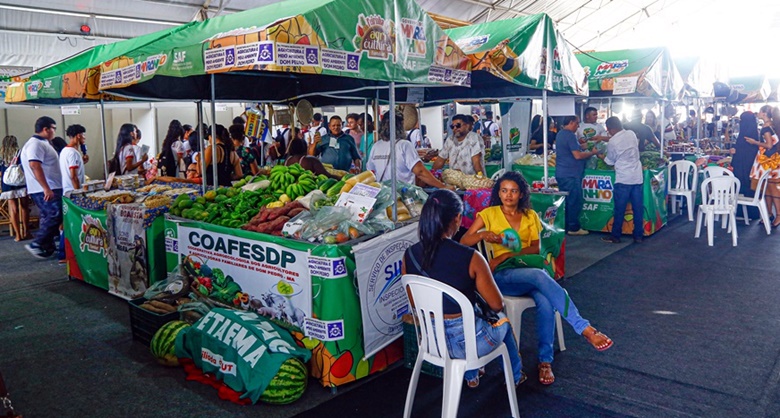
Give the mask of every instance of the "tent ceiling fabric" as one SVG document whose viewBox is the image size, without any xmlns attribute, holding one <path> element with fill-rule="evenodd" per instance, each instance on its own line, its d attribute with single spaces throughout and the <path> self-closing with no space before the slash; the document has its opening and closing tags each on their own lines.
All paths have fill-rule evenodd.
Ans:
<svg viewBox="0 0 780 418">
<path fill-rule="evenodd" d="M 257 7 L 275 2 L 275 0 L 36 0 L 0 0 L 0 42 L 4 47 L 0 53 L 0 65 L 40 67 L 67 57 L 90 46 L 138 36 L 201 18 L 204 11 L 211 17 Z M 627 48 L 634 45 L 614 44 L 614 40 L 623 40 L 643 27 L 674 24 L 675 16 L 695 13 L 708 5 L 697 0 L 469 0 L 418 0 L 425 11 L 474 24 L 545 12 L 556 22 L 558 29 L 571 44 L 585 50 L 601 50 Z M 84 23 L 92 28 L 89 36 L 82 35 L 79 30 Z"/>
</svg>

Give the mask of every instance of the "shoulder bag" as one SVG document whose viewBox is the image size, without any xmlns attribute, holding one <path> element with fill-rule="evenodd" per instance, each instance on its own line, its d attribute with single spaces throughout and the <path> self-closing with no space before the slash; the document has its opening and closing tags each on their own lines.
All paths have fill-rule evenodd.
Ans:
<svg viewBox="0 0 780 418">
<path fill-rule="evenodd" d="M 7 185 L 16 187 L 20 186 L 24 186 L 26 184 L 24 172 L 22 167 L 19 161 L 21 150 L 19 150 L 9 166 L 3 174 L 2 181 Z"/>
</svg>

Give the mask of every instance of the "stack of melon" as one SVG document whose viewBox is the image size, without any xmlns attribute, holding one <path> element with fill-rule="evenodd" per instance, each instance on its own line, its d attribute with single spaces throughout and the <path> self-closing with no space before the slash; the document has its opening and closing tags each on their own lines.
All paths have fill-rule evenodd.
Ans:
<svg viewBox="0 0 780 418">
<path fill-rule="evenodd" d="M 284 362 L 259 399 L 265 403 L 274 404 L 288 404 L 297 400 L 302 396 L 306 389 L 308 380 L 308 372 L 306 366 L 297 358 L 292 357 Z"/>
<path fill-rule="evenodd" d="M 175 354 L 175 343 L 176 337 L 181 331 L 190 326 L 187 322 L 177 320 L 171 321 L 162 326 L 154 335 L 150 344 L 150 350 L 159 363 L 166 366 L 179 366 L 179 361 Z"/>
</svg>

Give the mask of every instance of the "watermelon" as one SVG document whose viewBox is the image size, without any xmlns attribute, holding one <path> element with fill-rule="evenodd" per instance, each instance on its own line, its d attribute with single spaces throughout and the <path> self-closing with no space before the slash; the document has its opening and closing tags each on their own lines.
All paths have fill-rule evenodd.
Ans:
<svg viewBox="0 0 780 418">
<path fill-rule="evenodd" d="M 308 372 L 303 362 L 296 358 L 290 358 L 284 362 L 259 399 L 265 403 L 274 404 L 289 404 L 299 399 L 306 389 L 308 380 Z"/>
<path fill-rule="evenodd" d="M 168 366 L 179 366 L 178 358 L 175 355 L 175 342 L 177 334 L 191 324 L 183 321 L 175 320 L 167 323 L 160 328 L 154 335 L 151 341 L 150 346 L 151 353 L 157 360 L 161 364 Z"/>
</svg>

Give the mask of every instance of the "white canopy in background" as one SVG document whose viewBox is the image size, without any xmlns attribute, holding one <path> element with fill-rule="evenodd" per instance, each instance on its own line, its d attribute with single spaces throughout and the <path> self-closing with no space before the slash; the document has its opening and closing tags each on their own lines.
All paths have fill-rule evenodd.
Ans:
<svg viewBox="0 0 780 418">
<path fill-rule="evenodd" d="M 583 50 L 608 50 L 667 46 L 674 56 L 702 56 L 730 67 L 729 76 L 763 73 L 771 77 L 780 76 L 775 60 L 761 60 L 760 56 L 766 47 L 759 40 L 780 39 L 780 2 L 773 0 L 743 0 L 736 3 L 729 0 L 507 0 L 417 0 L 425 10 L 453 21 L 479 23 L 544 12 L 556 22 L 558 28 L 572 45 Z M 275 0 L 0 0 L 0 65 L 39 67 L 64 58 L 96 44 L 134 37 L 190 21 L 262 6 Z M 92 29 L 88 36 L 81 35 L 80 27 L 86 24 Z"/>
</svg>

